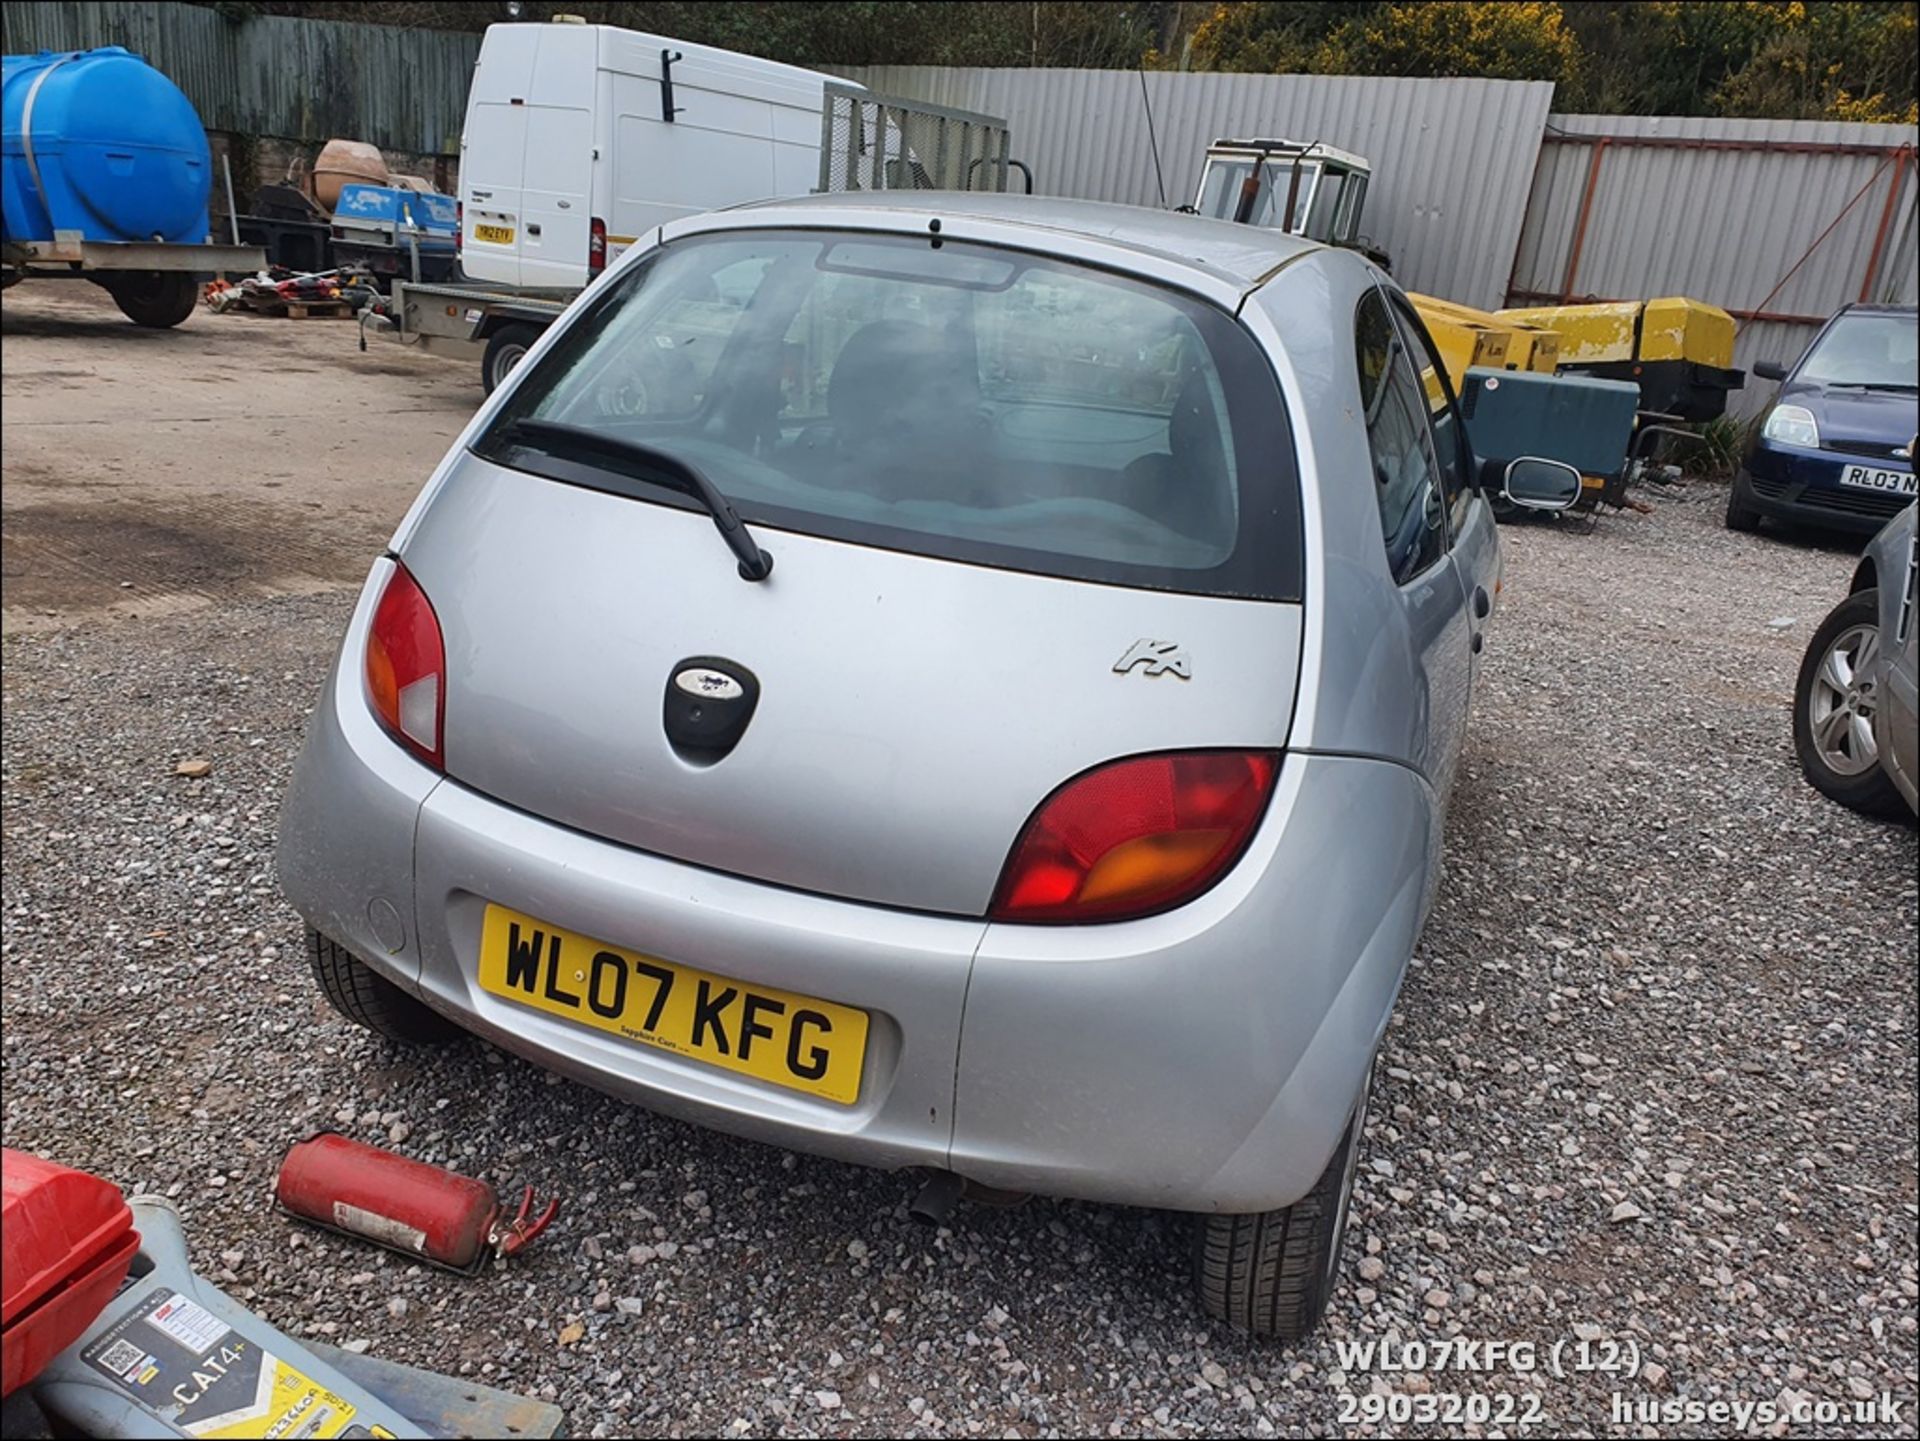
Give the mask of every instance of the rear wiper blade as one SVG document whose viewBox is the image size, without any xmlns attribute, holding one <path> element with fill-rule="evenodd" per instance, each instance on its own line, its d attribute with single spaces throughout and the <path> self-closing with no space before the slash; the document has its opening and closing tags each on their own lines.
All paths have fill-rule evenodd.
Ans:
<svg viewBox="0 0 1920 1441">
<path fill-rule="evenodd" d="M 737 557 L 742 578 L 751 581 L 765 580 L 773 568 L 773 556 L 759 547 L 724 494 L 692 462 L 657 447 L 579 426 L 521 417 L 504 428 L 503 438 L 558 452 L 585 453 L 645 468 L 645 479 L 653 479 L 700 501 L 710 514 L 724 541 Z"/>
</svg>

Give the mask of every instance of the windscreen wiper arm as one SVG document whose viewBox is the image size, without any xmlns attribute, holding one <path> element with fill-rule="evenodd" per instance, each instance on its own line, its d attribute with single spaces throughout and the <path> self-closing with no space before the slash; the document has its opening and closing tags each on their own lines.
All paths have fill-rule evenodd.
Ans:
<svg viewBox="0 0 1920 1441">
<path fill-rule="evenodd" d="M 699 500 L 710 514 L 724 541 L 738 559 L 741 578 L 754 582 L 766 579 L 774 565 L 771 555 L 759 547 L 724 494 L 692 462 L 657 447 L 579 426 L 522 417 L 510 423 L 502 433 L 504 439 L 523 442 L 544 450 L 590 454 L 644 468 L 644 479 L 654 480 Z"/>
</svg>

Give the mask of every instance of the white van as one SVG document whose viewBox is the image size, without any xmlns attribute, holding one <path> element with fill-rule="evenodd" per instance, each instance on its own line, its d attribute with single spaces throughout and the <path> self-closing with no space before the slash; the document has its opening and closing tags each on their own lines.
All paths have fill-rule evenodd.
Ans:
<svg viewBox="0 0 1920 1441">
<path fill-rule="evenodd" d="M 469 97 L 461 155 L 462 268 L 470 279 L 523 289 L 579 289 L 644 231 L 672 219 L 753 200 L 810 193 L 818 182 L 824 86 L 836 77 L 737 53 L 609 26 L 568 23 L 504 23 L 486 29 Z"/>
</svg>

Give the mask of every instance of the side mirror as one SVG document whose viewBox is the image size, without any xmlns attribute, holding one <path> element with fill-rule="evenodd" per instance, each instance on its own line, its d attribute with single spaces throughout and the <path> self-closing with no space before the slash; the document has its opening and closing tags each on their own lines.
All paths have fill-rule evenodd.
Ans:
<svg viewBox="0 0 1920 1441">
<path fill-rule="evenodd" d="M 1752 374 L 1761 379 L 1776 382 L 1783 382 L 1787 376 L 1787 368 L 1778 361 L 1755 361 L 1751 367 Z"/>
<path fill-rule="evenodd" d="M 1523 508 L 1554 512 L 1566 510 L 1580 498 L 1582 487 L 1581 474 L 1576 468 L 1566 463 L 1538 457 L 1520 457 L 1507 466 L 1503 488 L 1504 495 L 1509 502 Z"/>
</svg>

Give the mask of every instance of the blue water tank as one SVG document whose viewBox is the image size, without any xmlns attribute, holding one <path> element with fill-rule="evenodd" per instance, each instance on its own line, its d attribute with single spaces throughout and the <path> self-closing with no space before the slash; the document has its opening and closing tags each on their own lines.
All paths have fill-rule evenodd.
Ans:
<svg viewBox="0 0 1920 1441">
<path fill-rule="evenodd" d="M 0 197 L 5 211 L 0 233 L 6 241 L 51 241 L 55 231 L 79 231 L 88 241 L 205 244 L 209 235 L 208 202 L 213 168 L 205 132 L 191 102 L 168 78 L 120 46 L 87 51 L 4 57 L 1 82 Z"/>
</svg>

